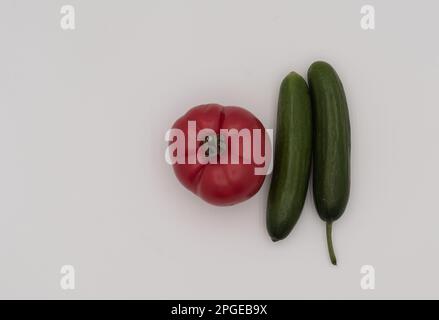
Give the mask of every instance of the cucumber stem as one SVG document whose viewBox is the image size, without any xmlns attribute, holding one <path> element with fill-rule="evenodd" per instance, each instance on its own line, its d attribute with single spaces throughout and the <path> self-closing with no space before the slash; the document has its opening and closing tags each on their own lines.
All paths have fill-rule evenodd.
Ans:
<svg viewBox="0 0 439 320">
<path fill-rule="evenodd" d="M 331 262 L 333 265 L 337 265 L 336 255 L 335 254 L 333 245 L 332 240 L 332 221 L 326 223 L 326 234 L 328 250 Z"/>
</svg>

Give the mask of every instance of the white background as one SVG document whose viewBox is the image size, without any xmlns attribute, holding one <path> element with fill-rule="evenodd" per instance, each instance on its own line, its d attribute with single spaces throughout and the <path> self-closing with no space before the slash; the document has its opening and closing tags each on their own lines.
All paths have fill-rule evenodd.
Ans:
<svg viewBox="0 0 439 320">
<path fill-rule="evenodd" d="M 279 1 L 232 0 L 140 1 L 2 1 L 0 7 L 0 298 L 228 298 L 290 299 L 295 298 L 439 298 L 438 165 L 438 102 L 439 48 L 437 40 L 439 3 L 435 1 Z M 265 209 L 269 178 L 255 198 L 236 206 L 225 208 L 209 206 L 181 186 L 164 160 L 166 129 L 191 106 L 209 102 L 244 106 L 260 118 L 267 128 L 274 128 L 279 83 L 292 69 L 305 76 L 309 64 L 323 58 L 335 67 L 345 85 L 350 110 L 352 131 L 352 188 L 348 209 L 334 227 L 334 240 L 340 266 L 332 267 L 327 256 L 323 222 L 318 218 L 309 192 L 303 215 L 288 239 L 272 244 L 265 229 Z M 367 292 L 360 288 L 360 267 L 366 264 L 376 267 L 376 290 Z M 76 6 L 76 31 L 60 29 L 60 7 L 65 4 Z M 374 4 L 376 12 L 376 31 L 365 31 L 360 28 L 361 5 Z M 61 265 L 72 264 L 76 270 L 76 289 L 70 292 L 60 289 Z"/>
</svg>

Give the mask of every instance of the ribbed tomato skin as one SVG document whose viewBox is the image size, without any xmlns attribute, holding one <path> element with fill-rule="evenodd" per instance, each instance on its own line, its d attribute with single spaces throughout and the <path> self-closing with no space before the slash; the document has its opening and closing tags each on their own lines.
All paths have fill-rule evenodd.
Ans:
<svg viewBox="0 0 439 320">
<path fill-rule="evenodd" d="M 232 106 L 224 106 L 217 104 L 206 104 L 193 107 L 173 124 L 172 128 L 182 130 L 186 138 L 185 145 L 185 163 L 174 163 L 173 167 L 176 177 L 186 188 L 210 204 L 221 206 L 227 206 L 239 203 L 248 199 L 258 192 L 265 179 L 265 175 L 255 175 L 255 168 L 264 167 L 269 158 L 269 153 L 264 142 L 268 140 L 264 126 L 254 115 L 242 107 Z M 261 133 L 261 153 L 265 158 L 265 162 L 261 164 L 250 155 L 244 153 L 241 142 L 239 146 L 240 159 L 239 163 L 230 163 L 232 151 L 229 144 L 226 151 L 229 159 L 228 163 L 210 163 L 204 164 L 199 162 L 196 156 L 202 143 L 198 141 L 194 148 L 188 143 L 188 121 L 195 121 L 197 134 L 203 129 L 212 129 L 216 134 L 220 135 L 220 129 L 248 129 L 253 140 L 254 129 L 259 129 Z M 244 163 L 242 156 L 250 156 L 248 163 Z M 197 160 L 191 165 L 188 160 L 191 156 Z M 169 143 L 175 143 L 175 139 Z M 251 148 L 253 154 L 253 142 Z"/>
</svg>

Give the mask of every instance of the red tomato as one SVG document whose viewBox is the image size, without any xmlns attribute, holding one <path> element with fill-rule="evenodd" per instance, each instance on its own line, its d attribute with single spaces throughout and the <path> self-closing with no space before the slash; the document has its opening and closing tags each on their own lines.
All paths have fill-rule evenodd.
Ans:
<svg viewBox="0 0 439 320">
<path fill-rule="evenodd" d="M 209 203 L 222 206 L 233 205 L 248 199 L 258 192 L 264 181 L 266 174 L 256 174 L 255 169 L 269 167 L 264 165 L 270 159 L 265 159 L 265 141 L 268 141 L 264 126 L 252 113 L 240 107 L 230 106 L 226 107 L 216 104 L 207 104 L 194 107 L 175 122 L 172 128 L 181 130 L 184 135 L 185 139 L 182 145 L 185 154 L 180 158 L 180 162 L 173 165 L 174 171 L 180 182 L 188 189 Z M 233 147 L 233 134 L 223 135 L 224 130 L 235 129 L 235 138 L 237 137 L 236 132 L 249 132 L 251 137 L 251 143 L 250 150 L 245 144 L 241 135 L 238 146 Z M 190 132 L 196 132 L 201 141 L 190 142 Z M 257 159 L 253 156 L 253 150 L 257 148 L 255 143 L 259 143 L 260 149 L 256 149 L 261 157 Z M 211 129 L 212 131 L 203 137 L 201 129 Z M 210 161 L 205 163 L 197 155 L 204 157 Z M 221 162 L 220 157 L 228 158 L 227 163 Z M 232 157 L 238 158 L 238 163 L 231 161 Z M 174 149 L 171 155 L 175 157 L 178 152 Z M 174 137 L 170 144 L 174 144 L 178 138 Z M 188 121 L 195 121 L 196 129 L 193 125 Z M 259 129 L 260 135 L 255 134 Z"/>
</svg>

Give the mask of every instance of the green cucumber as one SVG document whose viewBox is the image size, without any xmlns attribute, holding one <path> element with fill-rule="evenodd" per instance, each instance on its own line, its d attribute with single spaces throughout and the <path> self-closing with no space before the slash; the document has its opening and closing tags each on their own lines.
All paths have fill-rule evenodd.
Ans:
<svg viewBox="0 0 439 320">
<path fill-rule="evenodd" d="M 348 201 L 350 190 L 350 152 L 351 148 L 349 112 L 343 86 L 335 70 L 326 62 L 319 61 L 312 64 L 308 71 L 308 82 L 310 87 L 313 116 L 313 192 L 315 205 L 320 218 L 326 222 L 327 245 L 332 264 L 337 264 L 332 242 L 332 225 L 344 212 Z"/>
<path fill-rule="evenodd" d="M 295 72 L 290 72 L 281 83 L 278 105 L 273 173 L 268 197 L 267 210 L 267 230 L 272 240 L 277 241 L 283 239 L 289 234 L 299 218 L 302 210 L 307 192 L 311 165 L 312 149 L 312 117 L 311 102 L 308 87 L 304 79 Z"/>
</svg>

